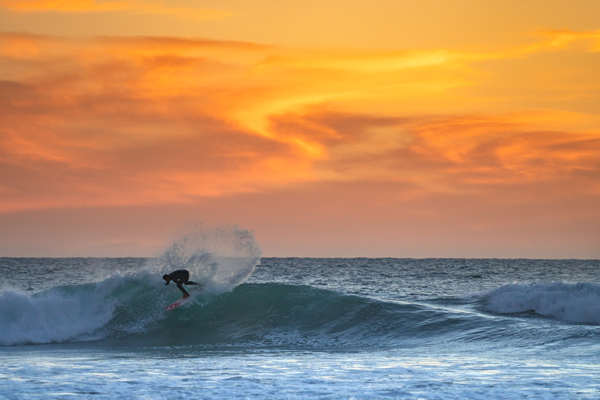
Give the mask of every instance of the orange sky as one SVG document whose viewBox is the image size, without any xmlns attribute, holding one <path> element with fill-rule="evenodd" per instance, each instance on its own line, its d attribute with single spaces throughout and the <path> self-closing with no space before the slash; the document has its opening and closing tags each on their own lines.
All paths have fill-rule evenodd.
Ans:
<svg viewBox="0 0 600 400">
<path fill-rule="evenodd" d="M 517 257 L 556 258 L 600 258 L 600 22 L 600 2 L 586 1 L 356 1 L 186 1 L 0 0 L 0 256 L 90 256 L 155 255 L 190 222 L 236 223 L 255 232 L 266 256 Z"/>
</svg>

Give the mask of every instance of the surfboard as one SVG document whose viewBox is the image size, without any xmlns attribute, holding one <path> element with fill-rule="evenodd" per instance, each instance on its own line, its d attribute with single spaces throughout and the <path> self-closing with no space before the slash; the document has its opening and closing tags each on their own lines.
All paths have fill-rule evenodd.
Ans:
<svg viewBox="0 0 600 400">
<path fill-rule="evenodd" d="M 182 297 L 171 304 L 164 309 L 168 311 L 179 307 L 188 302 L 191 298 L 191 295 L 190 297 L 184 298 Z"/>
<path fill-rule="evenodd" d="M 190 296 L 186 298 L 183 298 L 183 296 L 165 308 L 167 311 L 175 309 L 185 304 L 192 299 L 192 292 L 195 292 L 198 288 L 199 290 L 200 286 L 197 286 L 193 288 L 188 290 L 188 293 L 190 293 Z"/>
</svg>

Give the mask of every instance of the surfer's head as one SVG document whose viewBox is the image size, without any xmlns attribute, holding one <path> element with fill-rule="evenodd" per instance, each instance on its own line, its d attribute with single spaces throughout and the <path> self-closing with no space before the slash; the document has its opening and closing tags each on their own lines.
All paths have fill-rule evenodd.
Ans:
<svg viewBox="0 0 600 400">
<path fill-rule="evenodd" d="M 164 276 L 163 274 L 163 278 L 166 282 L 166 285 L 168 285 L 170 281 L 171 280 L 169 275 L 165 274 Z"/>
</svg>

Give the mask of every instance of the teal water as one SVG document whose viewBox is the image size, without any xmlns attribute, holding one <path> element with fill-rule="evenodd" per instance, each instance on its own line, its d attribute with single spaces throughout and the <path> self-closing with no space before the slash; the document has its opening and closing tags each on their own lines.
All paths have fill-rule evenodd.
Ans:
<svg viewBox="0 0 600 400">
<path fill-rule="evenodd" d="M 164 286 L 162 271 L 175 266 L 163 259 L 0 259 L 0 398 L 66 398 L 75 395 L 92 398 L 245 398 L 249 397 L 270 398 L 598 398 L 600 391 L 600 284 L 600 262 L 591 260 L 331 259 L 234 258 L 212 256 L 190 260 L 183 257 L 178 261 L 207 283 L 206 290 L 197 294 L 189 305 L 167 312 L 163 309 L 181 294 L 173 285 Z"/>
</svg>

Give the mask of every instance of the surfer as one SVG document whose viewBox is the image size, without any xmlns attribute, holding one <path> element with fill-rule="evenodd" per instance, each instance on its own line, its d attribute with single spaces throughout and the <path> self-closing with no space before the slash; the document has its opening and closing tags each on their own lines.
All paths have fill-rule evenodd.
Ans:
<svg viewBox="0 0 600 400">
<path fill-rule="evenodd" d="M 189 281 L 189 271 L 185 270 L 177 270 L 167 275 L 166 273 L 162 278 L 166 281 L 166 285 L 169 285 L 170 281 L 176 282 L 178 288 L 183 292 L 183 298 L 186 298 L 190 296 L 188 292 L 183 288 L 182 284 L 189 285 L 199 285 L 195 282 Z"/>
</svg>

